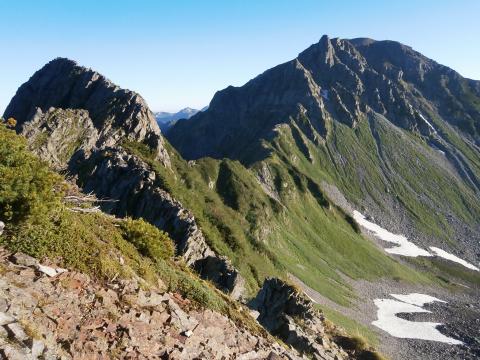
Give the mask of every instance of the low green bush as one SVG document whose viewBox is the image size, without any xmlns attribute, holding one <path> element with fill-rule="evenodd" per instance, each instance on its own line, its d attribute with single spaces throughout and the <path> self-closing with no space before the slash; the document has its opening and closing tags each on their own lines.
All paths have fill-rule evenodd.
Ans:
<svg viewBox="0 0 480 360">
<path fill-rule="evenodd" d="M 163 232 L 141 219 L 135 220 L 131 219 L 127 219 L 121 223 L 121 228 L 125 239 L 134 245 L 139 252 L 144 256 L 146 256 L 153 260 L 158 259 L 167 259 L 173 257 L 175 252 L 175 248 L 173 242 L 166 233 Z"/>
</svg>

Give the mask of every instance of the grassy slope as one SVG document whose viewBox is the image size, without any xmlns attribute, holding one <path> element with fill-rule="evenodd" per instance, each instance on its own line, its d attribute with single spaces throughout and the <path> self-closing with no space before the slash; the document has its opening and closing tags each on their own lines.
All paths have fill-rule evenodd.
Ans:
<svg viewBox="0 0 480 360">
<path fill-rule="evenodd" d="M 139 156 L 154 169 L 159 179 L 159 185 L 166 189 L 185 206 L 192 211 L 206 237 L 208 244 L 217 252 L 230 258 L 247 280 L 247 291 L 253 296 L 265 277 L 281 274 L 281 268 L 276 262 L 276 257 L 261 243 L 256 241 L 252 235 L 255 231 L 252 227 L 257 221 L 264 221 L 272 215 L 274 206 L 271 201 L 258 187 L 254 186 L 252 176 L 246 169 L 237 162 L 227 160 L 221 161 L 208 158 L 202 159 L 194 163 L 186 163 L 171 146 L 168 149 L 171 155 L 173 171 L 167 169 L 156 161 L 147 147 L 137 143 L 125 143 L 124 147 L 131 152 Z M 248 203 L 242 198 L 236 196 L 237 190 L 248 197 Z"/>
<path fill-rule="evenodd" d="M 293 146 L 290 134 L 284 132 L 273 146 L 275 152 L 281 156 L 285 163 L 292 162 L 291 157 L 296 156 L 296 168 L 318 182 L 324 180 L 337 186 L 351 202 L 358 205 L 367 197 L 371 197 L 378 207 L 387 211 L 384 204 L 387 197 L 403 204 L 419 230 L 447 241 L 452 230 L 445 221 L 445 217 L 437 214 L 439 208 L 443 216 L 450 211 L 467 224 L 475 223 L 475 214 L 480 213 L 480 205 L 473 191 L 447 168 L 438 165 L 441 155 L 427 145 L 425 140 L 396 128 L 385 119 L 377 118 L 373 120 L 361 122 L 355 130 L 335 122 L 335 129 L 325 146 L 315 146 L 306 139 L 306 145 L 314 156 L 314 163 L 310 162 Z M 472 158 L 476 154 L 470 151 Z"/>
<path fill-rule="evenodd" d="M 446 219 L 448 215 L 453 215 L 465 224 L 475 226 L 476 218 L 480 212 L 480 205 L 474 191 L 470 188 L 447 166 L 443 164 L 442 155 L 427 145 L 426 140 L 397 128 L 381 117 L 362 122 L 353 130 L 341 124 L 335 123 L 335 130 L 325 145 L 315 145 L 300 133 L 300 139 L 304 145 L 298 146 L 299 136 L 295 125 L 281 127 L 275 140 L 270 146 L 280 167 L 293 167 L 296 174 L 302 174 L 318 183 L 323 180 L 338 186 L 348 199 L 360 209 L 363 199 L 370 197 L 379 209 L 388 210 L 385 206 L 386 197 L 401 204 L 407 209 L 409 218 L 418 231 L 455 246 L 451 238 L 454 230 Z M 478 274 L 468 270 L 460 271 L 451 271 L 452 267 L 436 261 L 426 260 L 422 264 L 430 264 L 422 269 L 430 273 L 428 277 L 438 282 L 438 277 L 458 277 L 474 283 L 478 281 Z M 345 261 L 360 256 L 367 262 L 373 261 L 371 257 L 364 257 L 368 252 L 345 254 L 334 239 L 339 236 L 337 231 L 336 236 L 327 239 L 328 244 L 337 246 L 335 250 Z M 293 202 L 289 206 L 292 210 L 299 204 L 306 208 L 298 213 L 308 214 L 305 220 L 309 221 L 315 210 L 307 207 L 308 201 Z M 352 267 L 351 273 L 360 273 L 365 277 L 376 275 L 373 270 Z M 478 162 L 478 156 L 471 148 L 467 155 L 472 162 L 472 169 Z M 311 274 L 308 269 L 304 274 L 296 273 L 309 285 L 315 288 L 314 282 L 304 280 Z M 456 138 L 460 145 L 466 148 L 470 145 L 462 141 L 456 133 L 450 130 L 449 135 Z M 384 267 L 382 257 L 371 251 L 377 259 L 372 262 Z M 315 252 L 304 245 L 299 245 L 309 255 Z M 409 272 L 407 276 L 410 280 L 419 281 L 418 277 Z M 311 156 L 306 156 L 302 147 L 307 149 Z M 397 273 L 389 271 L 392 277 L 398 277 Z M 301 241 L 299 237 L 294 239 L 297 244 Z M 342 222 L 336 222 L 337 230 Z M 322 229 L 317 229 L 318 234 L 322 234 Z"/>
<path fill-rule="evenodd" d="M 170 172 L 154 161 L 147 148 L 137 144 L 124 144 L 131 152 L 147 160 L 159 175 L 164 186 L 188 208 L 192 210 L 206 236 L 209 243 L 216 251 L 229 257 L 246 278 L 251 295 L 266 276 L 285 276 L 286 272 L 293 273 L 309 286 L 341 305 L 348 305 L 354 296 L 343 276 L 373 280 L 383 277 L 407 282 L 436 283 L 448 287 L 456 276 L 475 283 L 477 277 L 468 272 L 446 269 L 445 264 L 429 260 L 412 262 L 412 268 L 386 254 L 358 233 L 348 216 L 330 202 L 322 192 L 320 185 L 323 181 L 336 185 L 358 209 L 367 196 L 381 209 L 388 211 L 385 198 L 403 205 L 416 230 L 448 242 L 453 231 L 444 214 L 452 213 L 466 224 L 473 224 L 480 209 L 474 192 L 460 180 L 448 166 L 442 164 L 441 155 L 427 144 L 425 139 L 397 128 L 382 117 L 362 120 L 355 130 L 338 123 L 332 123 L 333 131 L 325 144 L 318 145 L 311 142 L 295 124 L 278 126 L 276 137 L 265 145 L 271 152 L 269 157 L 247 169 L 236 161 L 205 158 L 187 164 L 172 147 L 174 172 Z M 278 201 L 267 196 L 260 186 L 255 176 L 265 164 L 271 172 L 274 190 L 278 195 Z M 476 161 L 475 153 L 472 149 L 467 155 Z"/>
<path fill-rule="evenodd" d="M 285 276 L 285 271 L 293 273 L 310 286 L 336 302 L 346 305 L 354 294 L 342 278 L 342 274 L 355 278 L 373 279 L 385 276 L 411 281 L 430 281 L 393 260 L 358 233 L 347 220 L 344 213 L 330 203 L 321 192 L 319 184 L 276 156 L 269 158 L 267 162 L 272 173 L 280 201 L 273 200 L 264 193 L 252 172 L 243 167 L 240 163 L 228 160 L 219 161 L 207 158 L 188 163 L 182 159 L 170 148 L 175 170 L 171 172 L 155 162 L 146 147 L 133 143 L 126 143 L 125 147 L 148 162 L 156 171 L 165 187 L 188 208 L 192 210 L 206 236 L 209 243 L 216 251 L 231 258 L 247 280 L 252 295 L 266 276 Z M 288 154 L 293 155 L 298 148 L 290 147 Z"/>
</svg>

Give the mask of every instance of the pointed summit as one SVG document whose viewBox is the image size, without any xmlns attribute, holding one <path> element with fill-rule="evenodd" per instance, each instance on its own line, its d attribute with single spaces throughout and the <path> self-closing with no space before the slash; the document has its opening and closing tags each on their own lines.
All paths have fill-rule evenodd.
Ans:
<svg viewBox="0 0 480 360">
<path fill-rule="evenodd" d="M 56 58 L 48 63 L 34 74 L 30 79 L 19 88 L 6 109 L 4 116 L 15 118 L 18 122 L 18 127 L 20 131 L 27 122 L 37 119 L 52 109 L 75 110 L 82 110 L 87 111 L 88 115 L 99 134 L 97 146 L 111 146 L 126 138 L 144 143 L 157 151 L 159 158 L 164 159 L 168 164 L 168 155 L 163 146 L 163 141 L 160 130 L 151 111 L 142 97 L 133 91 L 122 89 L 100 74 L 90 69 L 78 65 L 75 61 L 64 58 Z"/>
<path fill-rule="evenodd" d="M 299 54 L 297 58 L 266 71 L 241 87 L 229 87 L 216 93 L 207 111 L 197 114 L 190 120 L 177 122 L 168 134 L 169 141 L 187 158 L 192 159 L 204 156 L 221 157 L 231 157 L 248 162 L 248 154 L 261 154 L 261 149 L 245 151 L 253 146 L 259 146 L 271 137 L 277 125 L 295 122 L 304 129 L 306 136 L 316 144 L 326 140 L 329 131 L 333 131 L 332 121 L 342 123 L 353 128 L 374 113 L 385 117 L 396 126 L 426 136 L 436 134 L 427 116 L 434 108 L 438 111 L 436 115 L 478 140 L 480 136 L 480 129 L 477 123 L 478 109 L 468 101 L 469 96 L 480 93 L 478 83 L 461 77 L 458 73 L 427 58 L 406 45 L 393 41 L 378 41 L 362 38 L 352 40 L 324 37 Z"/>
</svg>

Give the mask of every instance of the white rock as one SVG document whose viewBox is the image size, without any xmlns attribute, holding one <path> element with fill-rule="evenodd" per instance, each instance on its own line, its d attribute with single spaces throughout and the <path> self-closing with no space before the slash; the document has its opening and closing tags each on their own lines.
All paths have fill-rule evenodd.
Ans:
<svg viewBox="0 0 480 360">
<path fill-rule="evenodd" d="M 3 232 L 5 225 L 1 220 L 0 223 L 0 235 L 4 234 L 3 233 Z"/>
<path fill-rule="evenodd" d="M 6 313 L 2 312 L 0 312 L 0 326 L 2 326 L 15 322 L 15 320 L 13 317 Z"/>
<path fill-rule="evenodd" d="M 189 337 L 191 337 L 193 335 L 193 331 L 192 330 L 188 330 L 184 332 L 184 336 Z"/>
<path fill-rule="evenodd" d="M 57 273 L 58 274 L 64 273 L 69 271 L 68 270 L 63 268 L 57 268 L 55 269 Z"/>
<path fill-rule="evenodd" d="M 18 342 L 23 342 L 29 340 L 29 338 L 26 334 L 24 330 L 20 324 L 16 322 L 15 322 L 7 325 L 6 326 L 10 331 Z"/>
<path fill-rule="evenodd" d="M 250 314 L 254 319 L 258 319 L 259 315 L 260 317 L 260 312 L 256 310 L 252 310 L 254 309 L 250 310 L 249 314 L 250 312 Z"/>
<path fill-rule="evenodd" d="M 37 340 L 33 340 L 33 343 L 31 349 L 31 353 L 33 358 L 39 358 L 43 353 L 45 348 L 45 344 L 41 341 Z"/>
<path fill-rule="evenodd" d="M 37 267 L 38 270 L 43 273 L 51 277 L 56 277 L 54 276 L 58 275 L 57 271 L 53 268 L 39 264 Z"/>
</svg>

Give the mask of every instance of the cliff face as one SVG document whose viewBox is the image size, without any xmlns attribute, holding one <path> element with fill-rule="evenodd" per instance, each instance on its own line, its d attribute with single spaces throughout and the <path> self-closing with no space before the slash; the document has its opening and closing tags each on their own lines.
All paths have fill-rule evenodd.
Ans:
<svg viewBox="0 0 480 360">
<path fill-rule="evenodd" d="M 8 106 L 4 114 L 5 118 L 14 117 L 18 122 L 18 130 L 22 130 L 24 125 L 36 117 L 47 116 L 51 108 L 58 109 L 84 110 L 99 133 L 96 146 L 101 147 L 114 145 L 124 138 L 145 143 L 156 150 L 158 158 L 168 167 L 170 157 L 164 147 L 162 136 L 153 114 L 142 97 L 134 92 L 120 88 L 95 71 L 82 67 L 69 59 L 57 58 L 47 64 L 33 75 L 28 81 L 20 87 Z"/>
<path fill-rule="evenodd" d="M 80 176 L 79 182 L 85 192 L 91 192 L 102 198 L 116 200 L 103 204 L 103 210 L 121 217 L 128 216 L 136 218 L 142 218 L 168 233 L 175 240 L 177 253 L 204 278 L 213 281 L 217 286 L 237 299 L 242 295 L 244 282 L 241 276 L 232 265 L 229 260 L 214 253 L 208 244 L 192 213 L 159 186 L 156 174 L 148 165 L 139 158 L 129 154 L 121 148 L 108 148 L 103 151 L 97 151 L 87 159 L 72 158 L 71 170 Z"/>
</svg>

